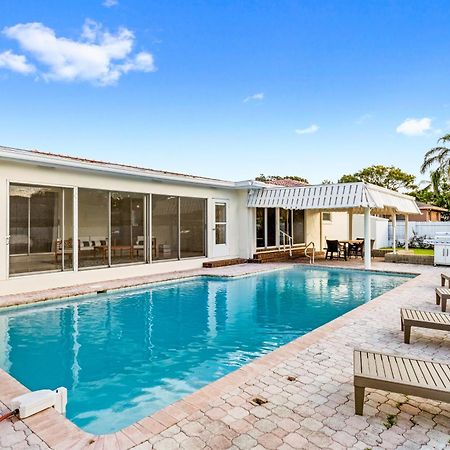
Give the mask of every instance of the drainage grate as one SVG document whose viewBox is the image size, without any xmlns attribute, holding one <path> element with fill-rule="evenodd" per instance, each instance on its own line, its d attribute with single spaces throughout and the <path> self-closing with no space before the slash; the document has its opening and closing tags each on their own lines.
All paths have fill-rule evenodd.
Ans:
<svg viewBox="0 0 450 450">
<path fill-rule="evenodd" d="M 261 405 L 268 403 L 268 400 L 265 399 L 261 397 L 256 397 L 251 400 L 251 403 L 258 406 Z"/>
</svg>

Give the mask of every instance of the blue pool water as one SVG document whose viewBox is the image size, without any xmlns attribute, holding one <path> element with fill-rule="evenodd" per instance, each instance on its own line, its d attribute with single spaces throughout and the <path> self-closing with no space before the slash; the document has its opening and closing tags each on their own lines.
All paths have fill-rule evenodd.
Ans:
<svg viewBox="0 0 450 450">
<path fill-rule="evenodd" d="M 73 301 L 0 312 L 0 366 L 32 390 L 67 386 L 69 399 L 67 416 L 87 432 L 100 433 L 116 431 L 171 403 L 262 355 L 308 332 L 406 281 L 406 276 L 343 270 L 296 267 L 289 269 L 233 279 L 207 277 L 82 298 Z"/>
</svg>

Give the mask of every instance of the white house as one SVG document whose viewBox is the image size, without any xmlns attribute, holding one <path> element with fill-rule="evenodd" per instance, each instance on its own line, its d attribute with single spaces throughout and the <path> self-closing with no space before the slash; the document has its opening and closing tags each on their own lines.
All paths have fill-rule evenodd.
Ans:
<svg viewBox="0 0 450 450">
<path fill-rule="evenodd" d="M 363 183 L 296 187 L 269 187 L 265 184 L 253 181 L 233 182 L 34 151 L 0 147 L 0 291 L 0 295 L 105 280 L 199 268 L 206 260 L 235 257 L 250 258 L 256 251 L 265 251 L 285 245 L 302 247 L 311 242 L 318 248 L 322 248 L 324 235 L 323 212 L 345 211 L 351 214 L 364 212 L 367 219 L 371 210 L 377 213 L 417 214 L 418 210 L 414 200 L 407 196 Z M 370 238 L 370 221 L 366 219 L 364 232 Z M 353 237 L 352 225 L 348 225 L 348 237 Z M 371 267 L 369 257 L 366 266 Z"/>
</svg>

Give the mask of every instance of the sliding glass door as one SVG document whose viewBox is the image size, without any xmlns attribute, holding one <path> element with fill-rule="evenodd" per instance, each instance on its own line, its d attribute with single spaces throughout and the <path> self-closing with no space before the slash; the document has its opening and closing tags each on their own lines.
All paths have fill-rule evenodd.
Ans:
<svg viewBox="0 0 450 450">
<path fill-rule="evenodd" d="M 275 247 L 277 240 L 277 233 L 278 233 L 276 224 L 277 210 L 276 208 L 256 208 L 256 237 L 257 241 L 256 244 L 257 248 L 262 248 Z"/>
<path fill-rule="evenodd" d="M 158 260 L 177 259 L 184 258 L 206 256 L 206 200 L 199 198 L 158 195 L 152 195 L 152 218 L 151 222 L 152 238 L 152 260 Z"/>
<path fill-rule="evenodd" d="M 256 208 L 256 247 L 259 249 L 274 247 L 277 245 L 277 236 L 279 233 L 279 241 L 280 245 L 289 244 L 289 237 L 293 238 L 293 244 L 300 244 L 304 243 L 304 210 L 291 210 L 280 208 Z M 278 227 L 277 224 L 277 214 L 278 216 Z"/>
<path fill-rule="evenodd" d="M 178 237 L 179 233 L 178 214 L 178 197 L 161 195 L 152 195 L 152 252 L 153 260 L 178 259 Z"/>
<path fill-rule="evenodd" d="M 112 192 L 111 197 L 111 264 L 121 264 L 135 262 L 145 262 L 146 249 L 145 222 L 145 196 L 141 194 L 118 192 Z"/>
<path fill-rule="evenodd" d="M 109 250 L 108 246 L 109 238 L 109 192 L 100 190 L 79 188 L 78 193 L 78 263 L 80 269 L 89 267 L 108 266 L 109 262 Z"/>
<path fill-rule="evenodd" d="M 206 200 L 200 198 L 180 197 L 180 258 L 184 258 L 204 256 L 206 255 Z"/>
<path fill-rule="evenodd" d="M 78 188 L 78 201 L 77 242 L 73 241 L 74 228 L 73 219 L 74 210 L 73 189 L 56 187 L 23 185 L 11 183 L 9 198 L 9 271 L 11 275 L 47 271 L 73 270 L 73 254 L 78 251 L 78 269 L 106 267 L 114 265 L 206 256 L 206 199 L 165 195 L 152 195 L 148 194 Z"/>
<path fill-rule="evenodd" d="M 17 184 L 11 183 L 9 193 L 9 275 L 47 271 L 72 270 L 73 266 L 72 258 L 73 254 L 73 190 L 66 188 Z"/>
</svg>

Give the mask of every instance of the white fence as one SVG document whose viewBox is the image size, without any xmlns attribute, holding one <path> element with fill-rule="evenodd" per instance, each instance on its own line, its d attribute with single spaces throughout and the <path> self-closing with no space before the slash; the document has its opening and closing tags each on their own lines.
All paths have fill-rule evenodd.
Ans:
<svg viewBox="0 0 450 450">
<path fill-rule="evenodd" d="M 415 234 L 425 237 L 429 238 L 433 238 L 437 232 L 450 232 L 450 222 L 409 222 L 408 227 L 408 240 Z M 404 243 L 405 241 L 405 226 L 403 221 L 398 221 L 397 219 L 396 225 L 397 223 L 396 229 L 397 241 Z M 392 237 L 393 233 L 392 228 L 392 224 L 390 221 L 388 228 L 388 233 L 389 245 L 392 246 Z"/>
</svg>

